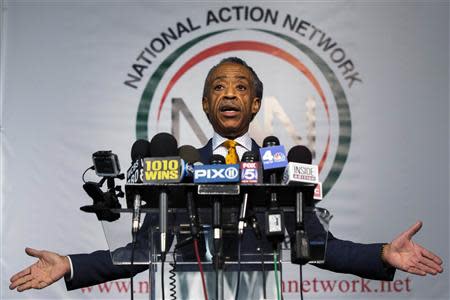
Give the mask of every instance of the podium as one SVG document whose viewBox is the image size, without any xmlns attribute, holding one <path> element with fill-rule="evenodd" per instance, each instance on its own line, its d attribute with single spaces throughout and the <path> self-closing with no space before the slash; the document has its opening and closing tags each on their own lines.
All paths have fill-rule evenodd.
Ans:
<svg viewBox="0 0 450 300">
<path fill-rule="evenodd" d="M 274 253 L 271 244 L 264 235 L 266 225 L 264 215 L 268 208 L 270 193 L 275 192 L 278 196 L 279 209 L 284 212 L 286 225 L 285 240 L 278 246 L 276 264 L 281 265 L 291 262 L 290 239 L 295 228 L 295 195 L 299 192 L 311 192 L 315 185 L 293 186 L 273 184 L 236 185 L 232 184 L 206 184 L 178 183 L 176 184 L 127 184 L 125 187 L 128 209 L 111 209 L 110 211 L 121 216 L 114 222 L 102 221 L 102 225 L 108 245 L 113 263 L 119 265 L 149 265 L 150 299 L 156 299 L 156 272 L 161 267 L 160 246 L 160 230 L 159 225 L 160 213 L 158 195 L 163 190 L 168 193 L 168 205 L 167 214 L 168 232 L 167 237 L 169 249 L 165 263 L 176 264 L 176 272 L 198 272 L 198 267 L 192 244 L 188 243 L 179 249 L 175 248 L 177 244 L 187 240 L 191 236 L 186 200 L 187 191 L 193 192 L 198 215 L 200 233 L 199 237 L 200 259 L 205 272 L 215 271 L 213 258 L 214 254 L 212 224 L 212 213 L 213 207 L 211 197 L 219 197 L 222 204 L 223 252 L 222 277 L 224 272 L 249 271 L 274 271 Z M 332 217 L 326 209 L 315 207 L 313 203 L 306 203 L 304 210 L 305 230 L 311 234 L 309 238 L 311 258 L 310 262 L 319 264 L 324 262 L 325 257 L 329 223 Z M 239 260 L 237 253 L 238 242 L 237 227 L 243 193 L 248 195 L 248 212 L 254 215 L 262 233 L 262 237 L 258 239 L 252 227 L 247 227 L 244 232 Z M 140 211 L 140 223 L 135 246 L 132 242 L 131 226 L 133 214 L 133 197 L 138 194 L 142 200 Z M 223 289 L 221 293 L 223 299 Z"/>
</svg>

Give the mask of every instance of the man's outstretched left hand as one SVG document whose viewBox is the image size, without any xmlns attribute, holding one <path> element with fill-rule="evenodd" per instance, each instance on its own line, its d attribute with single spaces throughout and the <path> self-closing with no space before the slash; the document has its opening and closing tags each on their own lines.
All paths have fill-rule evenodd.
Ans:
<svg viewBox="0 0 450 300">
<path fill-rule="evenodd" d="M 414 274 L 424 276 L 428 274 L 436 275 L 438 273 L 442 273 L 443 270 L 442 265 L 442 259 L 430 251 L 412 241 L 412 237 L 420 230 L 423 222 L 419 221 L 394 239 L 390 244 L 386 244 L 382 252 L 382 258 L 385 262 L 394 267 L 403 271 Z"/>
</svg>

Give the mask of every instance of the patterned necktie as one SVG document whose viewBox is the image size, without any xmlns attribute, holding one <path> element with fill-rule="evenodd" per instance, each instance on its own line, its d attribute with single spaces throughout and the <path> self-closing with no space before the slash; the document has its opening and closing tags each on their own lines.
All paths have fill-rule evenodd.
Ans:
<svg viewBox="0 0 450 300">
<path fill-rule="evenodd" d="M 223 143 L 223 145 L 227 148 L 228 152 L 226 158 L 226 164 L 234 164 L 238 163 L 239 159 L 237 154 L 236 149 L 237 142 L 236 142 L 232 140 L 228 140 Z"/>
</svg>

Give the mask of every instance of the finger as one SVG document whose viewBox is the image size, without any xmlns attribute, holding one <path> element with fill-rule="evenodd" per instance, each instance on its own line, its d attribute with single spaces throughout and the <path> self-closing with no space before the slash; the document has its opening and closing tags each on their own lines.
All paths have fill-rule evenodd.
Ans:
<svg viewBox="0 0 450 300">
<path fill-rule="evenodd" d="M 412 274 L 423 276 L 427 275 L 426 274 L 426 272 L 416 267 L 411 267 L 406 270 L 406 271 Z"/>
<path fill-rule="evenodd" d="M 48 286 L 49 285 L 45 282 L 41 281 L 42 282 L 37 283 L 39 284 L 34 288 L 38 289 L 42 289 Z"/>
<path fill-rule="evenodd" d="M 11 290 L 16 288 L 16 287 L 21 285 L 27 282 L 32 280 L 33 279 L 32 275 L 26 275 L 24 276 L 19 278 L 10 285 L 9 287 Z"/>
<path fill-rule="evenodd" d="M 437 264 L 441 265 L 442 263 L 442 259 L 440 257 L 428 250 L 419 245 L 421 250 L 422 255 L 427 258 L 434 261 Z"/>
<path fill-rule="evenodd" d="M 17 291 L 19 292 L 23 292 L 24 291 L 32 288 L 32 281 L 29 281 L 17 287 Z"/>
<path fill-rule="evenodd" d="M 17 273 L 10 278 L 10 281 L 11 283 L 15 281 L 21 277 L 22 277 L 31 273 L 31 269 L 32 268 L 28 267 L 23 270 Z"/>
<path fill-rule="evenodd" d="M 443 270 L 442 266 L 438 264 L 434 261 L 425 257 L 422 257 L 419 262 L 421 264 L 432 270 L 432 272 L 437 273 L 437 272 L 441 273 Z"/>
<path fill-rule="evenodd" d="M 435 268 L 431 267 L 424 263 L 420 262 L 419 262 L 417 266 L 419 269 L 427 273 L 428 274 L 436 275 L 437 274 L 437 270 Z"/>
<path fill-rule="evenodd" d="M 28 248 L 28 246 L 25 250 L 25 251 L 28 255 L 33 257 L 40 258 L 42 257 L 42 252 L 44 251 L 37 250 L 32 248 Z"/>
<path fill-rule="evenodd" d="M 420 230 L 423 224 L 421 221 L 418 221 L 408 229 L 405 232 L 405 234 L 409 241 L 419 230 Z"/>
</svg>

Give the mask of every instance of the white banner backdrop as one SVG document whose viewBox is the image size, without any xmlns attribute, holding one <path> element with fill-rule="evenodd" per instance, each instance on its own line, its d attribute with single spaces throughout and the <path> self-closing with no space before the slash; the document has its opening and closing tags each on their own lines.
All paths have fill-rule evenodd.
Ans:
<svg viewBox="0 0 450 300">
<path fill-rule="evenodd" d="M 199 146 L 213 134 L 200 106 L 204 78 L 209 68 L 226 56 L 240 56 L 253 66 L 265 85 L 262 109 L 250 132 L 258 141 L 273 133 L 289 148 L 298 142 L 307 145 L 315 152 L 315 163 L 320 164 L 326 195 L 320 205 L 334 213 L 331 230 L 339 238 L 362 242 L 388 242 L 419 219 L 424 221 L 424 226 L 414 239 L 444 258 L 444 269 L 449 267 L 449 1 L 405 2 L 291 2 L 277 3 L 252 1 L 245 4 L 221 2 L 186 2 L 150 3 L 142 1 L 3 1 L 2 5 L 1 52 L 1 299 L 96 299 L 127 298 L 127 280 L 69 292 L 61 281 L 43 290 L 18 293 L 8 289 L 10 276 L 33 262 L 23 251 L 26 246 L 63 253 L 84 253 L 107 247 L 101 226 L 93 215 L 81 213 L 79 207 L 92 203 L 82 189 L 81 173 L 90 165 L 93 151 L 110 149 L 118 154 L 123 171 L 129 166 L 131 145 L 137 137 L 151 137 L 158 131 L 175 132 L 180 144 Z M 435 277 L 417 277 L 398 271 L 392 283 L 369 281 L 352 276 L 332 273 L 308 265 L 305 269 L 305 299 L 449 299 L 448 271 Z M 298 299 L 298 267 L 286 266 L 283 275 L 285 299 Z M 146 298 L 144 284 L 137 283 L 138 298 Z M 260 283 L 256 281 L 240 288 L 259 289 Z M 137 281 L 146 281 L 146 275 L 142 273 Z M 198 299 L 201 295 L 199 290 L 192 297 Z M 182 114 L 178 123 L 172 117 Z M 196 121 L 200 128 L 192 129 Z M 90 174 L 88 179 L 99 180 Z"/>
</svg>

